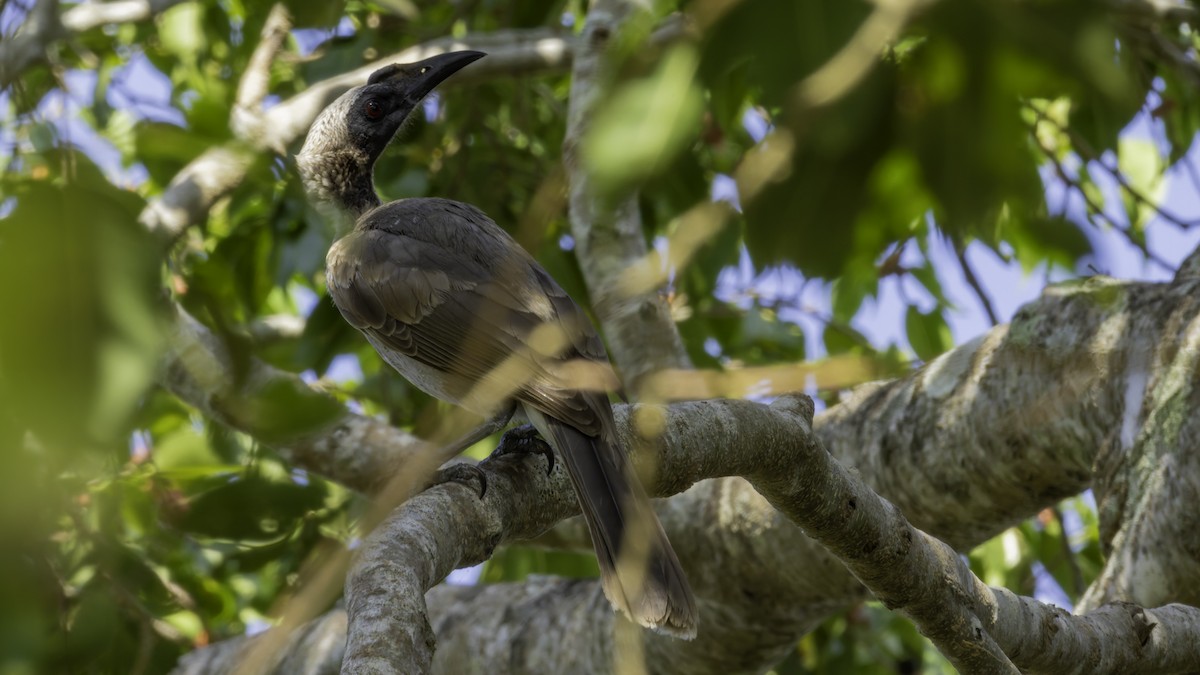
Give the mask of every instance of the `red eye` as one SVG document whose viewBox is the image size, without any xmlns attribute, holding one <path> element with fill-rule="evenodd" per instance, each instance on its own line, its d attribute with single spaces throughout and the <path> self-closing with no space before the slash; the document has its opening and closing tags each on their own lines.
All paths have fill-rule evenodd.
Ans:
<svg viewBox="0 0 1200 675">
<path fill-rule="evenodd" d="M 379 120 L 383 115 L 383 107 L 376 99 L 369 99 L 363 106 L 363 112 L 368 119 L 373 120 Z"/>
</svg>

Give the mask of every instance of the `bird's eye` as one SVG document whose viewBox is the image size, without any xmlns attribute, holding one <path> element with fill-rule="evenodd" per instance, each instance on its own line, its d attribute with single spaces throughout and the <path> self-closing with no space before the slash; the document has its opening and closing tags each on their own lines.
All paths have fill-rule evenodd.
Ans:
<svg viewBox="0 0 1200 675">
<path fill-rule="evenodd" d="M 363 106 L 363 113 L 369 120 L 379 120 L 383 115 L 383 107 L 376 99 L 368 99 Z"/>
<path fill-rule="evenodd" d="M 428 66 L 424 66 L 420 69 L 419 74 L 424 74 L 428 72 L 430 68 Z"/>
</svg>

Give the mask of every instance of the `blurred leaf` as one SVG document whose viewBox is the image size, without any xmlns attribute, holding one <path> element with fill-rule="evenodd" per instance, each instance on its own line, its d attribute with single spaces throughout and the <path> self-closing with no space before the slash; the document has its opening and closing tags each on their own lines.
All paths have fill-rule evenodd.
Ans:
<svg viewBox="0 0 1200 675">
<path fill-rule="evenodd" d="M 155 181 L 165 186 L 185 165 L 211 147 L 213 139 L 207 139 L 187 129 L 163 122 L 141 121 L 134 130 L 136 156 L 145 166 Z"/>
<path fill-rule="evenodd" d="M 334 0 L 330 2 L 309 2 L 305 0 L 287 0 L 285 3 L 293 20 L 294 26 L 298 28 L 321 27 L 327 27 L 336 25 L 341 17 L 346 6 L 346 0 Z"/>
<path fill-rule="evenodd" d="M 1155 144 L 1148 140 L 1132 138 L 1122 138 L 1120 142 L 1118 156 L 1118 169 L 1124 176 L 1132 189 L 1150 203 L 1144 203 L 1126 189 L 1122 189 L 1123 201 L 1130 226 L 1135 230 L 1142 230 L 1155 215 L 1155 206 L 1161 203 L 1166 194 L 1167 187 L 1164 174 L 1167 167 Z"/>
<path fill-rule="evenodd" d="M 296 348 L 295 355 L 297 369 L 308 367 L 323 373 L 337 354 L 361 345 L 364 341 L 360 333 L 347 323 L 328 296 L 320 296 L 313 310 L 305 322 L 304 329 Z"/>
<path fill-rule="evenodd" d="M 677 45 L 666 53 L 657 69 L 650 77 L 623 85 L 594 115 L 591 126 L 583 142 L 584 157 L 590 172 L 602 189 L 610 193 L 647 178 L 668 166 L 672 158 L 692 139 L 702 111 L 703 97 L 694 80 L 698 56 L 691 46 Z"/>
<path fill-rule="evenodd" d="M 906 312 L 905 324 L 907 337 L 918 357 L 927 362 L 946 351 L 953 346 L 953 338 L 941 312 L 936 309 L 928 313 L 921 312 L 917 307 L 910 305 Z"/>
<path fill-rule="evenodd" d="M 1043 261 L 1072 270 L 1076 261 L 1092 250 L 1090 242 L 1077 225 L 1061 218 L 1053 217 L 1034 217 L 1026 219 L 1019 218 L 1006 209 L 1000 216 L 998 230 L 1000 237 L 1011 244 L 1026 270 L 1030 270 Z"/>
<path fill-rule="evenodd" d="M 822 339 L 826 352 L 831 356 L 836 356 L 842 354 L 862 351 L 870 344 L 868 339 L 858 331 L 847 325 L 831 323 L 827 323 L 822 334 Z"/>
<path fill-rule="evenodd" d="M 739 359 L 750 365 L 777 363 L 800 362 L 804 360 L 805 350 L 805 338 L 799 327 L 793 323 L 781 321 L 773 311 L 765 310 L 750 310 L 743 315 L 740 339 L 728 345 L 731 353 L 739 355 Z"/>
<path fill-rule="evenodd" d="M 599 568 L 592 553 L 586 553 L 548 550 L 544 549 L 518 546 L 508 546 L 500 549 L 485 564 L 481 581 L 487 583 L 496 583 L 522 580 L 531 574 L 550 574 L 572 578 L 599 578 Z"/>
<path fill-rule="evenodd" d="M 806 2 L 778 2 L 774 0 L 744 0 L 732 6 L 705 36 L 704 53 L 700 72 L 709 84 L 725 79 L 732 69 L 742 70 L 749 81 L 762 92 L 761 101 L 768 106 L 776 106 L 783 102 L 794 84 L 826 62 L 838 52 L 870 12 L 871 4 L 858 0 L 817 0 Z"/>
<path fill-rule="evenodd" d="M 155 465 L 164 470 L 180 469 L 186 467 L 204 467 L 200 470 L 206 473 L 223 463 L 221 457 L 214 452 L 205 438 L 189 425 L 174 432 L 157 441 L 153 446 L 152 455 Z"/>
<path fill-rule="evenodd" d="M 791 122 L 798 140 L 787 177 L 764 188 L 761 194 L 745 207 L 747 245 L 757 265 L 793 261 L 805 275 L 833 279 L 849 267 L 876 259 L 890 234 L 905 232 L 909 222 L 886 219 L 864 226 L 858 221 L 870 203 L 868 192 L 873 173 L 895 140 L 896 109 L 892 102 L 896 80 L 894 68 L 884 66 L 875 70 L 862 85 L 828 108 L 813 112 Z"/>
<path fill-rule="evenodd" d="M 202 25 L 204 10 L 202 3 L 182 3 L 164 11 L 158 18 L 158 38 L 162 47 L 177 58 L 187 62 L 195 62 L 206 47 L 206 34 Z"/>
<path fill-rule="evenodd" d="M 66 444 L 116 438 L 153 375 L 163 340 L 155 248 L 135 221 L 142 204 L 135 195 L 113 188 L 83 155 L 52 153 L 52 165 L 60 163 L 74 167 L 70 179 L 19 183 L 5 189 L 17 199 L 12 215 L 0 223 L 0 305 L 5 306 L 8 319 L 0 324 L 0 398 L 44 441 Z"/>
<path fill-rule="evenodd" d="M 310 511 L 321 508 L 324 500 L 323 490 L 317 485 L 302 486 L 291 483 L 269 481 L 254 477 L 235 477 L 226 484 L 203 493 L 190 500 L 186 512 L 179 526 L 189 532 L 215 537 L 240 540 L 274 540 L 295 528 L 298 521 Z"/>
<path fill-rule="evenodd" d="M 228 403 L 236 407 L 240 425 L 255 437 L 269 444 L 299 438 L 325 428 L 345 414 L 345 408 L 338 401 L 327 394 L 315 391 L 307 386 L 280 379 L 269 382 L 249 396 Z"/>
</svg>

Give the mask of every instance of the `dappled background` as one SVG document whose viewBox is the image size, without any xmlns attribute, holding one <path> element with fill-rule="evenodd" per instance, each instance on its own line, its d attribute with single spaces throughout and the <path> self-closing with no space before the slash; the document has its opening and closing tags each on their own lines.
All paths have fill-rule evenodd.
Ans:
<svg viewBox="0 0 1200 675">
<path fill-rule="evenodd" d="M 442 196 L 474 203 L 517 237 L 582 305 L 589 299 L 567 224 L 563 147 L 570 81 L 563 50 L 584 21 L 584 2 L 533 0 L 504 3 L 403 0 L 283 3 L 292 18 L 273 35 L 269 3 L 157 1 L 118 21 L 85 21 L 99 4 L 0 0 L 0 217 L 0 672 L 164 672 L 192 648 L 267 627 L 316 547 L 354 548 L 367 501 L 360 493 L 291 466 L 269 448 L 328 425 L 347 407 L 424 435 L 445 409 L 396 375 L 340 316 L 324 294 L 323 260 L 335 231 L 307 202 L 292 160 L 305 128 L 302 92 L 412 45 L 453 36 L 487 51 L 524 39 L 545 47 L 543 56 L 443 88 L 381 159 L 375 179 L 384 197 Z M 1046 283 L 1099 275 L 1166 280 L 1200 239 L 1200 179 L 1190 150 L 1200 118 L 1200 77 L 1192 5 L 1071 0 L 1032 2 L 894 0 L 885 2 L 743 0 L 658 3 L 626 24 L 581 158 L 599 193 L 616 201 L 635 192 L 647 240 L 661 255 L 671 313 L 695 367 L 729 372 L 775 366 L 719 393 L 766 398 L 802 383 L 823 409 L 861 381 L 900 375 L 1009 318 Z M 1050 509 L 970 552 L 981 579 L 1070 607 L 1102 564 L 1093 505 L 1086 496 Z M 908 622 L 869 603 L 838 615 L 801 640 L 779 673 L 904 672 L 948 667 Z M 318 391 L 279 383 L 231 400 L 191 401 L 174 387 L 181 311 L 217 335 L 231 357 L 233 379 L 254 377 L 261 362 L 298 375 Z M 483 581 L 519 579 L 532 572 L 593 576 L 591 555 L 509 546 L 478 572 Z M 256 65 L 253 54 L 270 38 L 279 42 L 274 58 Z"/>
</svg>

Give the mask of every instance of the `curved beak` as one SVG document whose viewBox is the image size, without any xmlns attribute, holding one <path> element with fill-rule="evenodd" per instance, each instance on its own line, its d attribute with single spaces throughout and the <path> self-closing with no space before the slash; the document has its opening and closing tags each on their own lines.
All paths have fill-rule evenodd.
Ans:
<svg viewBox="0 0 1200 675">
<path fill-rule="evenodd" d="M 467 50 L 440 54 L 418 62 L 406 64 L 391 64 L 376 71 L 368 78 L 368 85 L 384 82 L 393 82 L 404 91 L 406 97 L 415 102 L 421 99 L 430 92 L 439 84 L 464 67 L 487 55 L 483 52 Z"/>
</svg>

